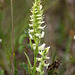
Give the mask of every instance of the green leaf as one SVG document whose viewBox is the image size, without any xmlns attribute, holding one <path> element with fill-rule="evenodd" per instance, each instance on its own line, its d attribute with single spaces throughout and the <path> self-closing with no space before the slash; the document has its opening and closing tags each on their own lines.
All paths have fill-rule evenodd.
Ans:
<svg viewBox="0 0 75 75">
<path fill-rule="evenodd" d="M 29 74 L 32 74 L 32 69 L 31 71 L 32 66 L 29 58 L 27 54 L 24 52 L 25 55 L 28 61 L 28 66 Z"/>
<path fill-rule="evenodd" d="M 20 62 L 20 66 L 24 68 L 28 74 L 28 68 L 27 63 L 26 65 L 23 61 L 21 64 Z"/>
<path fill-rule="evenodd" d="M 0 75 L 4 75 L 4 70 L 0 70 Z"/>
<path fill-rule="evenodd" d="M 23 44 L 24 39 L 28 36 L 24 34 L 23 33 L 20 37 L 19 42 L 20 45 Z"/>
<path fill-rule="evenodd" d="M 22 53 L 22 52 L 25 47 L 24 45 L 21 45 L 18 50 L 19 50 L 20 53 Z"/>
</svg>

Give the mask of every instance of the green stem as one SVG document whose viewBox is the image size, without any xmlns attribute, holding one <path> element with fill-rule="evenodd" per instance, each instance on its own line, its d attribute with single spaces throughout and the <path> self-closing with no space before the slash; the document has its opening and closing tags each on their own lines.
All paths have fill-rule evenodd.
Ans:
<svg viewBox="0 0 75 75">
<path fill-rule="evenodd" d="M 34 75 L 36 75 L 36 55 L 34 53 L 34 66 L 33 71 L 34 69 L 33 74 Z"/>
<path fill-rule="evenodd" d="M 33 71 L 33 75 L 36 75 L 36 66 L 37 60 L 36 59 L 38 52 L 38 46 L 37 44 L 36 50 L 34 52 L 34 66 Z"/>
</svg>

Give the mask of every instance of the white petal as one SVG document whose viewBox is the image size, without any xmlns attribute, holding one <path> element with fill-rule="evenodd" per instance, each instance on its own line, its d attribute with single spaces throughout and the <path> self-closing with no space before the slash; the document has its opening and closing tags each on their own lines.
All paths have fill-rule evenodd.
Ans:
<svg viewBox="0 0 75 75">
<path fill-rule="evenodd" d="M 44 50 L 46 44 L 45 43 L 43 44 L 40 46 L 39 45 L 39 50 Z"/>
<path fill-rule="evenodd" d="M 2 39 L 0 39 L 0 42 L 2 42 Z"/>
<path fill-rule="evenodd" d="M 32 40 L 33 38 L 31 34 L 30 33 L 29 36 Z"/>
<path fill-rule="evenodd" d="M 49 50 L 50 48 L 50 46 L 45 49 Z"/>
<path fill-rule="evenodd" d="M 35 35 L 39 37 L 41 35 L 37 33 Z"/>
<path fill-rule="evenodd" d="M 43 22 L 40 22 L 38 23 L 42 24 L 46 21 L 41 21 Z"/>
<path fill-rule="evenodd" d="M 33 21 L 33 19 L 29 20 L 32 21 Z"/>
<path fill-rule="evenodd" d="M 37 13 L 39 11 L 34 12 Z"/>
<path fill-rule="evenodd" d="M 42 5 L 40 5 L 40 9 L 42 9 Z"/>
<path fill-rule="evenodd" d="M 30 30 L 29 28 L 29 33 L 31 33 L 35 31 L 32 29 Z"/>
<path fill-rule="evenodd" d="M 39 72 L 41 72 L 40 68 L 38 67 L 35 69 Z"/>
<path fill-rule="evenodd" d="M 43 31 L 40 38 L 43 38 L 45 33 L 44 31 Z"/>
<path fill-rule="evenodd" d="M 38 17 L 40 18 L 36 18 L 38 19 L 42 19 L 42 17 Z"/>
<path fill-rule="evenodd" d="M 48 64 L 44 64 L 45 67 L 47 68 L 49 66 L 49 62 Z"/>
<path fill-rule="evenodd" d="M 33 9 L 36 10 L 38 9 Z"/>
<path fill-rule="evenodd" d="M 44 30 L 45 26 L 41 27 L 43 26 L 41 26 L 38 28 Z"/>
<path fill-rule="evenodd" d="M 34 25 L 30 24 L 29 24 L 30 27 Z"/>
<path fill-rule="evenodd" d="M 74 34 L 74 38 L 75 40 L 75 36 Z"/>
<path fill-rule="evenodd" d="M 41 55 L 42 55 L 42 52 L 37 52 Z"/>
<path fill-rule="evenodd" d="M 34 15 L 29 16 L 32 18 L 33 16 Z"/>
<path fill-rule="evenodd" d="M 46 48 L 45 49 L 47 54 L 48 50 L 49 52 L 50 46 Z"/>
<path fill-rule="evenodd" d="M 36 44 L 33 44 L 33 48 L 35 51 L 36 47 Z"/>
<path fill-rule="evenodd" d="M 35 15 L 39 17 L 40 15 L 41 17 L 41 14 L 37 14 L 39 15 Z"/>
<path fill-rule="evenodd" d="M 50 59 L 51 58 L 46 56 L 46 59 Z"/>
<path fill-rule="evenodd" d="M 36 60 L 41 61 L 41 58 L 36 58 Z"/>
</svg>

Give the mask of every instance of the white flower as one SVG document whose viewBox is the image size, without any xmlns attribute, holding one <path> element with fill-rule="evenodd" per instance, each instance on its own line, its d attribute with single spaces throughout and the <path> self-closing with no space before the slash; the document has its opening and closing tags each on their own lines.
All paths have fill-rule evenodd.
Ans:
<svg viewBox="0 0 75 75">
<path fill-rule="evenodd" d="M 38 9 L 33 9 L 36 10 Z"/>
<path fill-rule="evenodd" d="M 46 57 L 44 58 L 49 59 L 51 58 L 46 56 Z"/>
<path fill-rule="evenodd" d="M 49 50 L 50 48 L 50 46 L 45 49 Z"/>
<path fill-rule="evenodd" d="M 36 60 L 41 61 L 41 58 L 36 58 Z"/>
<path fill-rule="evenodd" d="M 74 41 L 75 39 L 75 34 L 74 36 Z"/>
<path fill-rule="evenodd" d="M 37 13 L 39 11 L 34 12 Z"/>
<path fill-rule="evenodd" d="M 2 42 L 2 39 L 0 39 L 0 42 Z"/>
<path fill-rule="evenodd" d="M 39 72 L 41 72 L 40 68 L 38 67 L 35 69 Z"/>
<path fill-rule="evenodd" d="M 48 64 L 44 64 L 45 67 L 47 68 L 49 66 L 49 62 Z"/>
<path fill-rule="evenodd" d="M 29 33 L 31 33 L 35 31 L 32 29 L 30 30 L 29 28 Z"/>
<path fill-rule="evenodd" d="M 34 15 L 29 16 L 32 18 Z"/>
<path fill-rule="evenodd" d="M 29 20 L 33 22 L 34 20 L 33 19 Z"/>
<path fill-rule="evenodd" d="M 39 20 L 43 18 L 41 17 L 40 17 L 36 19 L 38 19 Z"/>
<path fill-rule="evenodd" d="M 47 54 L 50 48 L 50 46 L 46 48 L 45 47 L 46 52 Z"/>
<path fill-rule="evenodd" d="M 50 49 L 50 46 L 46 48 L 46 49 Z"/>
<path fill-rule="evenodd" d="M 30 27 L 34 26 L 32 25 L 34 24 L 29 24 Z"/>
<path fill-rule="evenodd" d="M 40 15 L 42 14 L 39 14 L 35 16 L 39 17 L 42 16 Z"/>
<path fill-rule="evenodd" d="M 42 51 L 40 52 L 41 51 L 37 52 L 41 55 L 42 55 Z"/>
<path fill-rule="evenodd" d="M 45 43 L 43 44 L 40 46 L 39 45 L 39 50 L 44 50 L 46 44 Z"/>
<path fill-rule="evenodd" d="M 50 59 L 50 57 L 45 56 L 42 58 L 46 59 Z"/>
<path fill-rule="evenodd" d="M 29 32 L 29 36 L 32 40 L 34 38 L 32 36 Z"/>
<path fill-rule="evenodd" d="M 45 33 L 44 30 L 41 34 L 41 37 L 39 38 L 43 38 Z"/>
<path fill-rule="evenodd" d="M 40 21 L 42 22 L 38 22 L 41 24 L 42 24 L 46 21 Z"/>
<path fill-rule="evenodd" d="M 36 47 L 36 44 L 33 44 L 33 48 L 35 51 Z"/>
<path fill-rule="evenodd" d="M 37 28 L 44 30 L 45 26 L 41 27 L 43 26 L 41 26 Z"/>
<path fill-rule="evenodd" d="M 42 38 L 42 34 L 36 33 L 35 35 L 40 38 Z"/>
<path fill-rule="evenodd" d="M 39 37 L 41 35 L 38 33 L 34 34 Z"/>
<path fill-rule="evenodd" d="M 40 11 L 42 9 L 42 5 L 40 5 Z"/>
</svg>

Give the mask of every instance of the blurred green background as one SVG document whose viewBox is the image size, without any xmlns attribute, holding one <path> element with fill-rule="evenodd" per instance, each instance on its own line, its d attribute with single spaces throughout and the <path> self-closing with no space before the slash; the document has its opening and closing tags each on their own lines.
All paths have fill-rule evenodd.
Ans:
<svg viewBox="0 0 75 75">
<path fill-rule="evenodd" d="M 58 75 L 75 75 L 75 40 L 73 38 L 75 34 L 75 0 L 42 0 L 42 4 L 44 9 L 44 13 L 45 19 L 44 18 L 46 25 L 45 32 L 45 36 L 42 42 L 45 42 L 48 46 L 50 45 L 51 47 L 50 51 L 47 55 L 51 57 L 50 62 L 52 62 L 57 59 L 60 59 L 61 61 L 61 65 L 59 69 L 58 70 Z M 20 36 L 24 33 L 28 36 L 27 32 L 28 28 L 28 24 L 30 23 L 30 17 L 29 17 L 31 13 L 30 12 L 31 6 L 32 8 L 32 2 L 35 0 L 13 0 L 13 5 L 14 21 L 14 48 L 16 57 L 16 61 L 17 65 L 18 75 L 26 75 L 26 73 L 24 69 L 20 67 L 19 63 L 23 61 L 27 63 L 26 57 L 25 57 L 23 53 L 19 53 L 18 49 L 19 47 L 19 40 Z M 11 53 L 12 49 L 11 44 L 12 35 L 11 22 L 11 17 L 10 0 L 0 0 L 0 39 L 2 39 L 2 42 L 0 42 L 0 70 L 3 69 L 5 74 L 6 75 L 10 75 L 11 69 L 11 62 L 10 64 L 11 58 Z M 33 52 L 30 51 L 28 47 L 28 37 L 26 37 L 24 41 L 24 44 L 26 49 L 25 50 L 29 56 L 32 63 L 33 65 L 33 57 L 30 56 L 33 56 Z"/>
</svg>

